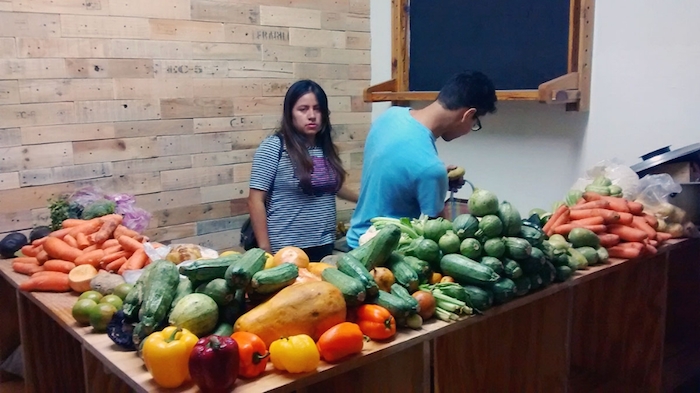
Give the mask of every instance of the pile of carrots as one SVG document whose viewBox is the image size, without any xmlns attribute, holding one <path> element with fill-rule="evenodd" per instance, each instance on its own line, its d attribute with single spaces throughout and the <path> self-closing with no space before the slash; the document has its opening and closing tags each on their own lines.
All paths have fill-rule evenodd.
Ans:
<svg viewBox="0 0 700 393">
<path fill-rule="evenodd" d="M 589 229 L 598 235 L 601 245 L 607 249 L 610 257 L 630 259 L 638 257 L 643 254 L 656 254 L 658 245 L 671 238 L 670 234 L 657 231 L 658 222 L 655 216 L 644 212 L 644 207 L 641 203 L 629 201 L 624 198 L 605 196 L 592 192 L 585 192 L 580 200 L 574 205 L 570 207 L 563 205 L 556 210 L 542 229 L 549 236 L 556 234 L 567 236 L 572 229 L 579 227 Z"/>
<path fill-rule="evenodd" d="M 143 242 L 149 240 L 137 232 L 121 225 L 123 217 L 116 213 L 88 220 L 76 219 L 67 219 L 63 221 L 61 229 L 54 231 L 47 236 L 36 240 L 20 249 L 24 256 L 13 259 L 12 267 L 15 272 L 31 276 L 31 278 L 20 285 L 20 289 L 28 291 L 70 291 L 68 275 L 74 267 L 89 264 L 97 269 L 122 274 L 129 269 L 140 269 L 147 265 L 150 261 L 144 249 Z"/>
</svg>

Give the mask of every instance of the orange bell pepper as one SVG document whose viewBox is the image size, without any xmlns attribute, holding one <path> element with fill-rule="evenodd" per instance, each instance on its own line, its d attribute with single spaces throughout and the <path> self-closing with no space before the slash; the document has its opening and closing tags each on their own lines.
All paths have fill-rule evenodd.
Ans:
<svg viewBox="0 0 700 393">
<path fill-rule="evenodd" d="M 331 328 L 322 334 L 317 343 L 317 347 L 323 359 L 328 362 L 334 362 L 342 359 L 348 356 L 361 352 L 364 345 L 364 336 L 359 326 L 350 322 L 343 322 Z"/>
<path fill-rule="evenodd" d="M 381 340 L 391 338 L 396 332 L 396 323 L 394 318 L 387 309 L 377 305 L 370 304 L 366 304 L 358 307 L 357 314 L 358 324 L 363 334 L 374 340 Z"/>
<path fill-rule="evenodd" d="M 260 337 L 252 333 L 246 332 L 235 332 L 230 336 L 238 343 L 239 359 L 239 376 L 246 378 L 254 378 L 265 371 L 269 358 L 269 353 L 265 344 Z"/>
</svg>

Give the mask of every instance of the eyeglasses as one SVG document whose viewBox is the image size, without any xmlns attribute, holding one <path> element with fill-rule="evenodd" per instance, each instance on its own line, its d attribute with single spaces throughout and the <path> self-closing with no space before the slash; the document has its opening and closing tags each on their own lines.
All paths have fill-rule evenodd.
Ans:
<svg viewBox="0 0 700 393">
<path fill-rule="evenodd" d="M 474 116 L 474 121 L 470 131 L 474 132 L 479 131 L 482 127 L 481 123 L 478 117 Z"/>
</svg>

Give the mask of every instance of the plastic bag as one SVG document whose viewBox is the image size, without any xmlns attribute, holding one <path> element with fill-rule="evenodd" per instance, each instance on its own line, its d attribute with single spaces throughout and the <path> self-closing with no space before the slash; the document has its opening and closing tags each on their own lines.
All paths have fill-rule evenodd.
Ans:
<svg viewBox="0 0 700 393">
<path fill-rule="evenodd" d="M 682 191 L 681 185 L 675 182 L 669 174 L 664 173 L 660 174 L 647 175 L 642 178 L 639 183 L 640 187 L 640 191 L 633 200 L 642 203 L 647 211 L 654 212 L 657 216 L 665 218 L 673 214 L 674 207 L 668 202 L 670 194 L 675 194 Z"/>
<path fill-rule="evenodd" d="M 154 261 L 166 258 L 169 253 L 176 244 L 154 248 L 152 243 L 146 242 L 144 245 L 144 250 L 149 258 Z M 199 248 L 202 259 L 214 259 L 219 256 L 218 252 L 215 250 L 197 245 L 192 245 Z M 187 263 L 186 261 L 181 263 Z"/>
<path fill-rule="evenodd" d="M 621 186 L 623 193 L 623 197 L 629 200 L 634 200 L 640 190 L 640 180 L 636 172 L 632 170 L 629 166 L 624 165 L 619 159 L 615 158 L 611 160 L 604 160 L 587 170 L 584 177 L 578 179 L 570 189 L 584 191 L 586 186 L 590 184 L 597 176 L 604 176 L 611 180 L 613 185 Z"/>
<path fill-rule="evenodd" d="M 114 203 L 114 213 L 122 215 L 123 219 L 122 224 L 128 228 L 141 233 L 147 228 L 152 216 L 150 213 L 143 209 L 136 207 L 136 201 L 133 195 L 123 193 L 113 194 L 107 194 L 98 188 L 93 186 L 88 186 L 80 189 L 73 193 L 69 198 L 71 202 L 75 202 L 86 208 L 98 202 L 104 201 Z"/>
</svg>

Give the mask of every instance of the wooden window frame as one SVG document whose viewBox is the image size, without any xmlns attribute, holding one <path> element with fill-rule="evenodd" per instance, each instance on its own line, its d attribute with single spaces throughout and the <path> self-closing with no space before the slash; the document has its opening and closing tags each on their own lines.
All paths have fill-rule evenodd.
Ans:
<svg viewBox="0 0 700 393">
<path fill-rule="evenodd" d="M 570 0 L 570 11 L 567 68 L 567 74 L 541 84 L 538 89 L 522 90 L 497 90 L 498 100 L 522 100 L 537 101 L 550 104 L 566 104 L 566 110 L 588 111 L 590 104 L 591 67 L 595 0 Z M 374 102 L 391 101 L 395 104 L 413 101 L 431 101 L 436 99 L 438 91 L 409 91 L 408 81 L 409 59 L 408 36 L 408 5 L 410 0 L 392 0 L 391 24 L 392 28 L 391 40 L 392 54 L 392 79 L 366 88 L 363 95 L 364 102 Z"/>
</svg>

